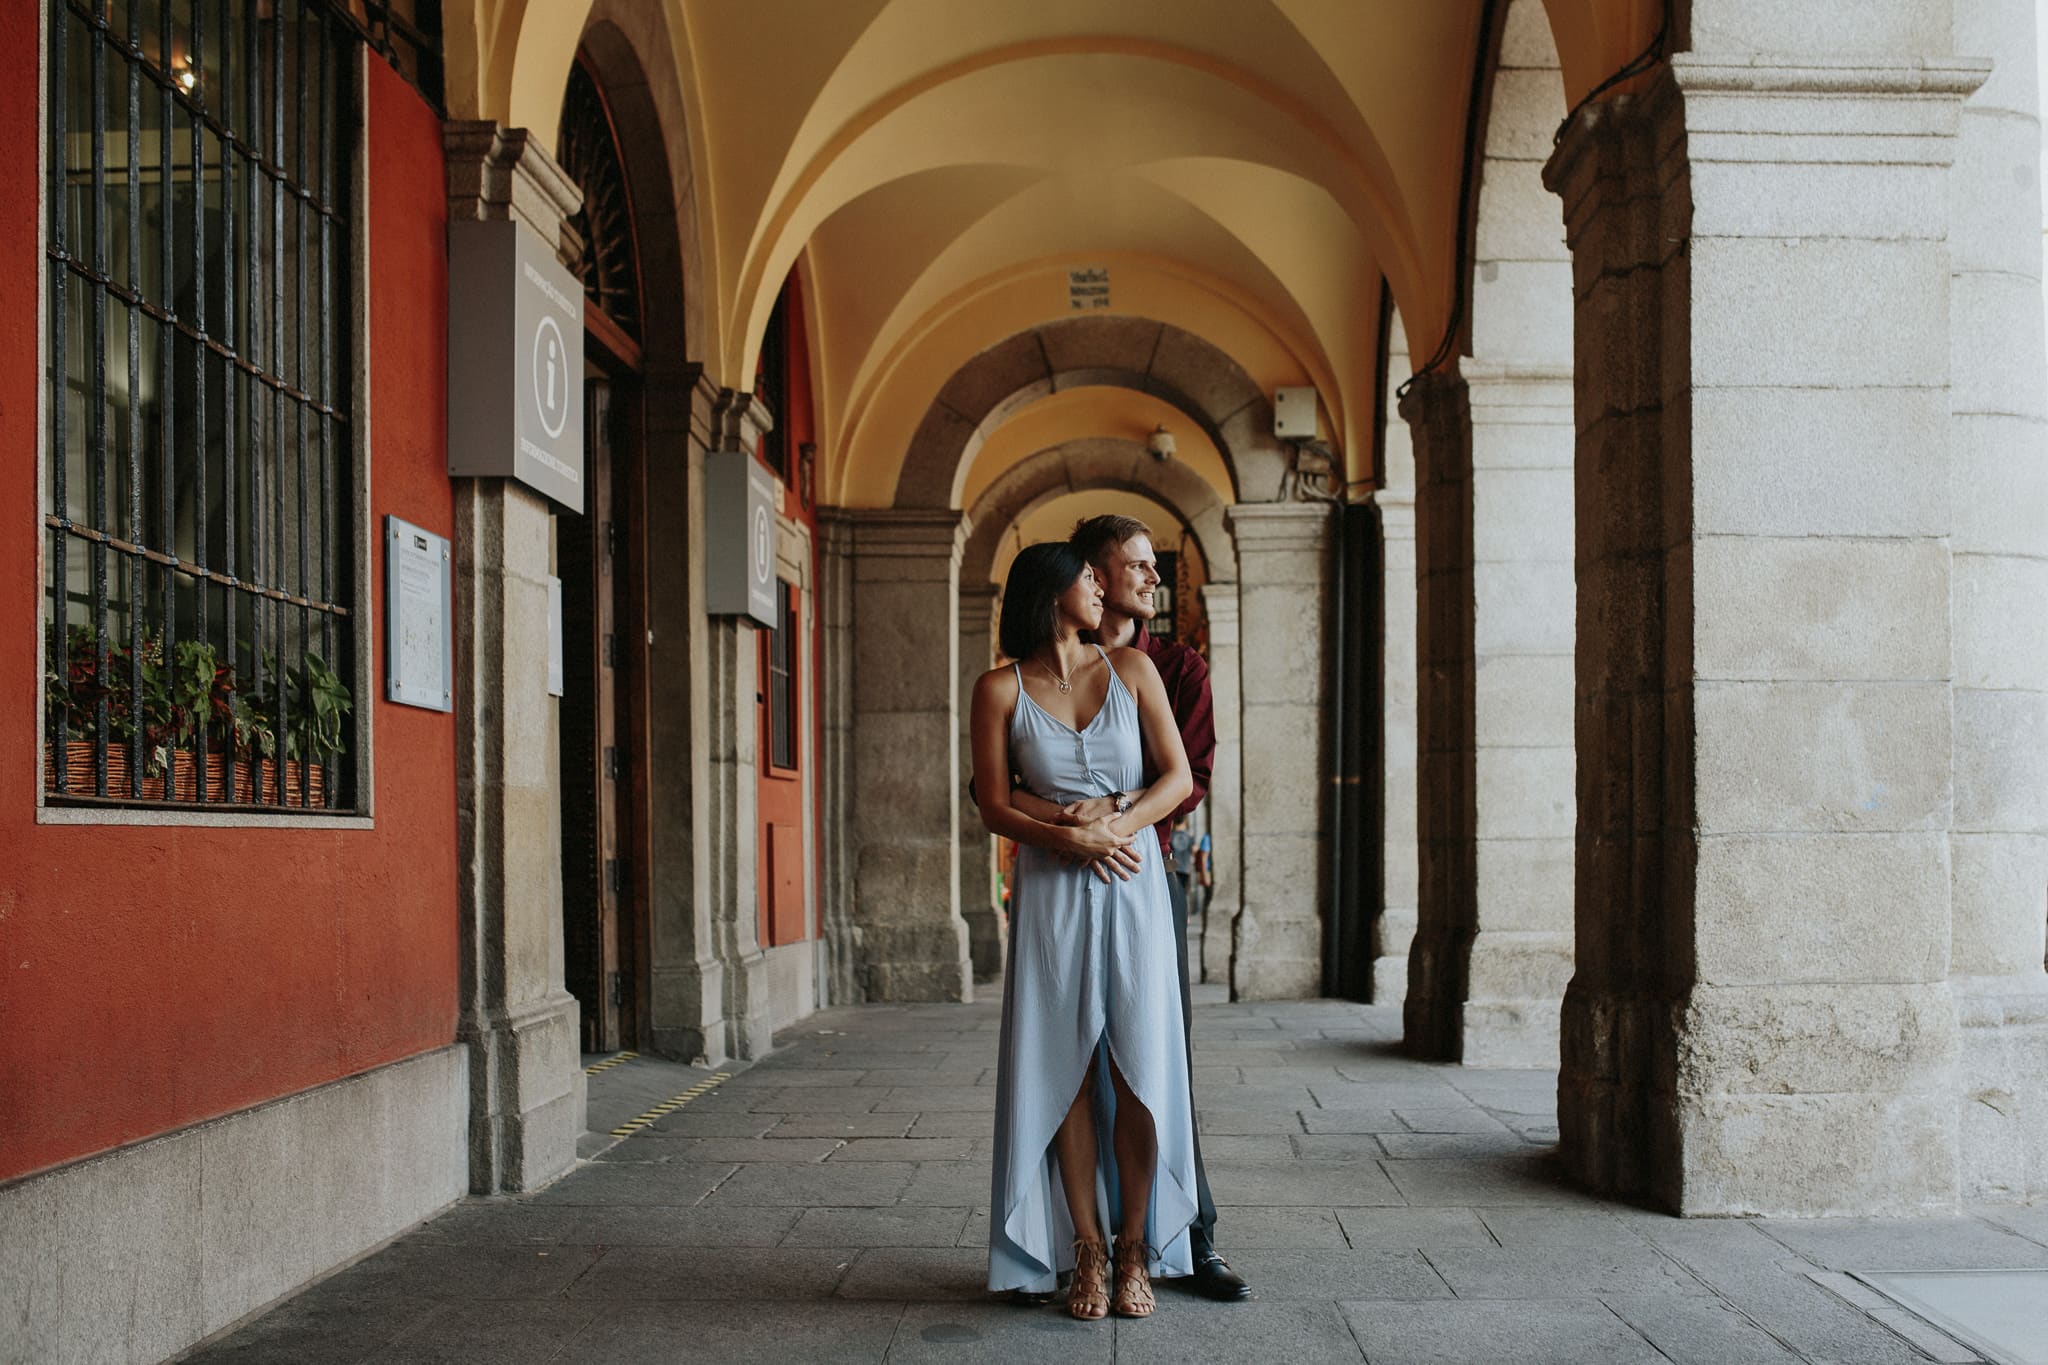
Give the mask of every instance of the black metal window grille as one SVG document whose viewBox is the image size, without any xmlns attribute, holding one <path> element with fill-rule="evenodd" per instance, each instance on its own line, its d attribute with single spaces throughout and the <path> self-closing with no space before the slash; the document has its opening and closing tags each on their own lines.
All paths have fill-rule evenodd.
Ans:
<svg viewBox="0 0 2048 1365">
<path fill-rule="evenodd" d="M 353 98 L 357 34 L 322 0 L 60 0 L 49 7 L 47 237 L 50 405 L 43 517 L 46 540 L 45 788 L 51 801 L 347 809 L 355 803 L 349 766 L 356 629 L 348 598 L 355 571 L 348 349 L 352 306 L 348 197 L 357 127 Z"/>
<path fill-rule="evenodd" d="M 445 114 L 443 62 L 441 52 L 442 0 L 329 0 L 371 48 L 413 85 L 437 112 Z"/>
<path fill-rule="evenodd" d="M 631 200 L 612 120 L 598 84 L 580 59 L 569 70 L 557 143 L 561 167 L 583 192 L 583 203 L 571 221 L 582 245 L 573 269 L 591 302 L 634 343 L 640 340 L 640 286 Z"/>
<path fill-rule="evenodd" d="M 795 587 L 778 582 L 776 622 L 768 641 L 768 695 L 770 715 L 770 766 L 783 769 L 797 769 L 798 691 L 795 685 L 796 636 Z"/>
</svg>

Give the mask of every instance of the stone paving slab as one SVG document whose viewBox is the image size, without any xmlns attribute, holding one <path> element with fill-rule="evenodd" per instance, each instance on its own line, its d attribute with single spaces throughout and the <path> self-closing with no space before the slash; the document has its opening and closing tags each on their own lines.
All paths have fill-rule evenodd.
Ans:
<svg viewBox="0 0 2048 1365">
<path fill-rule="evenodd" d="M 1956 1349 L 1858 1292 L 1846 1270 L 2048 1265 L 2048 1209 L 1974 1209 L 1959 1218 L 1910 1220 L 1684 1220 L 1596 1198 L 1566 1183 L 1553 1160 L 1556 1074 L 1428 1066 L 1400 1055 L 1398 1010 L 1329 1002 L 1198 1005 L 1195 1102 L 1221 1215 L 1217 1241 L 1254 1286 L 1251 1303 L 1215 1305 L 1165 1281 L 1153 1319 L 1074 1324 L 1059 1307 L 1022 1308 L 985 1292 L 997 1002 L 828 1010 L 778 1038 L 779 1050 L 627 1139 L 589 1142 L 586 1162 L 537 1195 L 466 1202 L 195 1351 L 192 1360 L 323 1365 L 373 1361 L 609 1362 L 1102 1361 L 1589 1362 L 1925 1364 Z M 632 1117 L 706 1073 L 638 1058 L 591 1076 L 592 1115 Z"/>
</svg>

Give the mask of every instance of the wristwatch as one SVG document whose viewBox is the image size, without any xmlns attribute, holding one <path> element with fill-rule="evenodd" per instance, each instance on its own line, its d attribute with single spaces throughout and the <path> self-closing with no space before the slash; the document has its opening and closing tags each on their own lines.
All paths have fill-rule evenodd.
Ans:
<svg viewBox="0 0 2048 1365">
<path fill-rule="evenodd" d="M 1115 791 L 1108 794 L 1115 804 L 1116 813 L 1120 815 L 1128 812 L 1134 803 L 1129 795 L 1121 791 Z"/>
</svg>

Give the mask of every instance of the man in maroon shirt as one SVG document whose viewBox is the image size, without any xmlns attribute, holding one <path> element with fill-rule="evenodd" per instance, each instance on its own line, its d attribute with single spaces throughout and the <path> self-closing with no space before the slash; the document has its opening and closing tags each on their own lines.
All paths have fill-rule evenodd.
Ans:
<svg viewBox="0 0 2048 1365">
<path fill-rule="evenodd" d="M 1156 666 L 1171 702 L 1194 781 L 1189 797 L 1155 827 L 1163 856 L 1171 869 L 1171 830 L 1174 819 L 1193 810 L 1204 799 L 1210 782 L 1216 742 L 1208 667 L 1203 657 L 1186 643 L 1162 641 L 1144 626 L 1156 615 L 1155 590 L 1161 582 L 1147 525 L 1135 518 L 1105 514 L 1078 523 L 1069 542 L 1091 565 L 1104 590 L 1104 611 L 1097 642 L 1109 647 L 1132 646 L 1144 652 Z M 1196 1135 L 1195 1152 L 1199 1214 L 1190 1230 L 1194 1264 L 1193 1288 L 1208 1297 L 1229 1302 L 1249 1298 L 1249 1287 L 1215 1250 L 1212 1234 L 1217 1215 Z M 1183 880 L 1170 874 L 1167 879 L 1175 920 L 1184 1029 L 1188 1037 L 1192 1091 L 1191 1000 L 1187 964 L 1188 907 Z M 1115 812 L 1115 798 L 1103 797 L 1066 808 L 1082 821 Z M 1148 785 L 1155 776 L 1148 762 L 1144 777 Z"/>
</svg>

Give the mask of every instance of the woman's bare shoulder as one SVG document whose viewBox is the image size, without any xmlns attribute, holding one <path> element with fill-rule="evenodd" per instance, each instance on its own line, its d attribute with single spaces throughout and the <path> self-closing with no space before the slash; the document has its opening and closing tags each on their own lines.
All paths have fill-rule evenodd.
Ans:
<svg viewBox="0 0 2048 1365">
<path fill-rule="evenodd" d="M 1011 665 L 1005 664 L 987 670 L 976 680 L 975 691 L 999 698 L 1014 699 L 1019 685 L 1017 674 Z"/>
<path fill-rule="evenodd" d="M 1150 675 L 1157 676 L 1157 669 L 1145 651 L 1131 646 L 1122 646 L 1106 650 L 1109 660 L 1120 676 L 1129 681 Z"/>
</svg>

